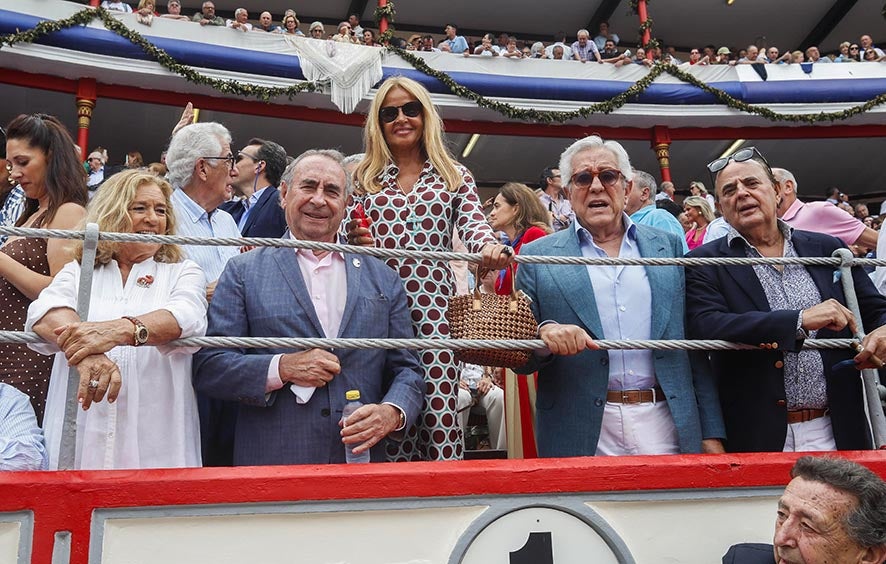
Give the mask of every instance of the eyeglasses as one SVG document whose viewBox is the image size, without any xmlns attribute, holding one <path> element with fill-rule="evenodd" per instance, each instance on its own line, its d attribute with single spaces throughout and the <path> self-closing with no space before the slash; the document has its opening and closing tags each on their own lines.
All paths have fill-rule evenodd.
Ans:
<svg viewBox="0 0 886 564">
<path fill-rule="evenodd" d="M 422 112 L 423 107 L 420 101 L 412 101 L 400 106 L 388 106 L 380 108 L 378 113 L 380 121 L 383 123 L 390 123 L 398 118 L 400 111 L 402 111 L 403 115 L 410 118 L 418 117 Z"/>
<path fill-rule="evenodd" d="M 590 170 L 581 171 L 573 175 L 570 180 L 571 185 L 579 189 L 587 189 L 591 187 L 595 178 L 598 178 L 603 186 L 609 188 L 614 187 L 623 174 L 615 169 L 604 169 L 595 173 Z"/>
<path fill-rule="evenodd" d="M 231 172 L 235 169 L 236 159 L 233 154 L 230 154 L 226 156 L 209 156 L 199 157 L 205 160 L 223 160 L 228 161 Z"/>
<path fill-rule="evenodd" d="M 713 180 L 715 180 L 717 173 L 725 168 L 728 164 L 730 160 L 736 162 L 744 162 L 753 159 L 757 157 L 765 167 L 771 174 L 771 167 L 762 154 L 754 147 L 747 147 L 738 150 L 731 155 L 717 159 L 708 163 L 707 167 Z"/>
<path fill-rule="evenodd" d="M 242 161 L 244 157 L 247 158 L 251 159 L 252 161 L 256 161 L 256 162 L 260 160 L 258 157 L 241 151 L 237 154 L 235 162 L 238 163 Z"/>
<path fill-rule="evenodd" d="M 857 46 L 850 46 L 849 49 L 852 50 L 857 50 L 860 48 Z"/>
</svg>

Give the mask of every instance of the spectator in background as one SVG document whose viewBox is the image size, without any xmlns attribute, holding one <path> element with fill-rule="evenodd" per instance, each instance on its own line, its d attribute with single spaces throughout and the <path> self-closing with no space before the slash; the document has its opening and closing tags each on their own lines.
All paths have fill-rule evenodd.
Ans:
<svg viewBox="0 0 886 564">
<path fill-rule="evenodd" d="M 229 28 L 235 29 L 246 32 L 247 31 L 252 31 L 253 25 L 247 21 L 249 17 L 246 8 L 237 8 L 234 13 L 235 19 L 233 20 L 226 20 L 226 26 Z"/>
<path fill-rule="evenodd" d="M 595 43 L 589 39 L 589 32 L 585 29 L 580 29 L 577 33 L 577 39 L 571 46 L 574 60 L 580 61 L 584 63 L 595 59 L 599 64 L 603 62 L 598 49 Z"/>
<path fill-rule="evenodd" d="M 286 167 L 286 150 L 275 142 L 257 138 L 252 138 L 236 157 L 237 178 L 231 182 L 235 194 L 243 199 L 224 203 L 219 206 L 222 210 L 229 212 L 237 224 L 243 237 L 266 237 L 277 238 L 284 235 L 286 228 L 286 220 L 280 204 L 280 193 L 278 189 L 281 177 Z"/>
<path fill-rule="evenodd" d="M 374 31 L 370 29 L 364 29 L 362 33 L 362 38 L 364 46 L 378 47 L 382 46 L 376 42 L 376 37 Z"/>
<path fill-rule="evenodd" d="M 705 198 L 698 196 L 691 196 L 684 199 L 683 203 L 684 213 L 689 221 L 693 223 L 694 227 L 687 232 L 685 238 L 690 251 L 702 245 L 707 227 L 715 218 L 713 211 Z"/>
<path fill-rule="evenodd" d="M 573 58 L 571 47 L 566 43 L 567 39 L 566 32 L 561 31 L 556 34 L 553 37 L 554 42 L 545 48 L 545 57 L 549 59 L 564 60 L 572 60 Z M 554 48 L 560 46 L 563 52 L 559 58 L 554 56 Z"/>
<path fill-rule="evenodd" d="M 273 23 L 273 18 L 270 12 L 265 11 L 260 14 L 258 25 L 253 26 L 253 31 L 267 32 L 272 33 L 281 33 L 281 28 Z"/>
<path fill-rule="evenodd" d="M 213 2 L 208 0 L 203 2 L 201 12 L 194 14 L 192 21 L 197 22 L 202 26 L 209 25 L 222 27 L 226 25 L 224 19 L 215 15 L 215 7 Z"/>
<path fill-rule="evenodd" d="M 717 51 L 717 59 L 711 64 L 729 64 L 731 52 L 728 47 L 720 47 Z"/>
<path fill-rule="evenodd" d="M 8 384 L 0 383 L 0 471 L 31 471 L 48 469 L 48 459 L 43 438 L 43 433 L 39 426 L 32 406 L 27 395 Z"/>
<path fill-rule="evenodd" d="M 524 47 L 522 51 L 517 48 L 517 41 L 516 37 L 509 37 L 507 46 L 506 50 L 502 51 L 500 55 L 507 58 L 514 58 L 518 59 L 526 57 L 529 58 L 529 48 Z"/>
<path fill-rule="evenodd" d="M 666 200 L 674 201 L 675 191 L 675 187 L 672 181 L 663 181 L 660 188 L 661 188 L 660 192 L 655 195 L 655 201 Z"/>
<path fill-rule="evenodd" d="M 645 66 L 650 67 L 655 63 L 646 56 L 646 51 L 642 48 L 638 48 L 632 60 L 636 64 L 640 64 Z"/>
<path fill-rule="evenodd" d="M 869 49 L 864 51 L 863 58 L 863 62 L 879 62 L 886 61 L 886 56 L 880 55 L 873 49 Z"/>
<path fill-rule="evenodd" d="M 7 167 L 9 164 L 6 158 L 6 140 L 5 131 L 0 126 L 0 168 L 0 203 L 0 226 L 10 227 L 15 225 L 25 206 L 25 193 L 22 187 L 17 183 L 11 179 L 11 172 Z M 7 234 L 0 236 L 0 246 L 8 239 Z"/>
<path fill-rule="evenodd" d="M 132 13 L 133 11 L 131 6 L 125 2 L 121 1 L 113 1 L 105 0 L 101 3 L 101 7 L 107 10 L 120 12 L 127 13 Z"/>
<path fill-rule="evenodd" d="M 432 36 L 428 34 L 421 36 L 421 44 L 420 51 L 429 52 L 439 52 L 439 49 L 434 46 L 434 40 Z"/>
<path fill-rule="evenodd" d="M 494 200 L 489 217 L 489 223 L 494 231 L 503 233 L 506 238 L 505 244 L 509 245 L 515 254 L 519 254 L 522 245 L 543 237 L 553 231 L 549 220 L 550 216 L 533 191 L 525 184 L 509 182 L 501 187 Z M 495 283 L 495 292 L 500 295 L 510 295 L 513 288 L 513 276 L 518 270 L 518 266 L 514 265 L 511 270 L 501 270 Z"/>
<path fill-rule="evenodd" d="M 566 59 L 565 54 L 565 48 L 560 45 L 555 45 L 552 50 L 552 54 L 550 58 L 553 60 L 562 60 Z"/>
<path fill-rule="evenodd" d="M 475 55 L 491 57 L 500 55 L 499 48 L 495 45 L 493 45 L 494 37 L 491 33 L 487 33 L 481 38 L 481 42 L 473 50 L 473 54 Z M 467 50 L 464 55 L 469 57 L 469 53 Z"/>
<path fill-rule="evenodd" d="M 605 42 L 603 47 L 601 50 L 601 56 L 604 60 L 609 59 L 618 58 L 620 54 L 618 50 L 614 41 L 610 39 Z"/>
<path fill-rule="evenodd" d="M 840 54 L 834 59 L 834 62 L 857 62 L 855 58 L 850 55 L 850 42 L 845 41 L 839 44 L 839 50 Z M 857 47 L 856 52 L 857 54 Z"/>
<path fill-rule="evenodd" d="M 508 39 L 509 41 L 510 36 L 508 33 L 502 32 L 498 37 L 497 44 L 497 48 L 498 46 L 500 53 L 507 49 Z"/>
<path fill-rule="evenodd" d="M 137 7 L 136 16 L 137 22 L 148 26 L 152 25 L 153 19 L 156 15 L 160 15 L 155 12 L 155 0 L 140 0 Z"/>
<path fill-rule="evenodd" d="M 167 14 L 160 15 L 161 17 L 169 19 L 187 21 L 191 20 L 186 16 L 181 14 L 181 5 L 179 0 L 170 0 L 167 4 Z"/>
<path fill-rule="evenodd" d="M 798 199 L 798 183 L 791 171 L 781 168 L 773 168 L 772 171 L 780 186 L 780 200 L 777 211 L 779 217 L 793 228 L 827 234 L 839 238 L 846 246 L 857 245 L 868 248 L 876 248 L 878 233 L 872 229 L 865 226 L 862 222 L 827 202 L 803 202 Z"/>
<path fill-rule="evenodd" d="M 144 164 L 143 158 L 140 152 L 136 151 L 131 151 L 126 154 L 125 160 L 125 168 L 132 169 L 142 168 Z"/>
<path fill-rule="evenodd" d="M 338 27 L 338 33 L 333 36 L 332 40 L 340 43 L 359 44 L 359 41 L 354 34 L 350 24 L 343 20 Z"/>
<path fill-rule="evenodd" d="M 870 35 L 865 34 L 860 37 L 860 41 L 861 49 L 860 56 L 864 57 L 864 52 L 873 50 L 875 52 L 877 57 L 881 57 L 885 55 L 884 51 L 877 47 L 873 45 L 872 39 Z"/>
<path fill-rule="evenodd" d="M 755 45 L 749 45 L 746 51 L 745 57 L 739 59 L 735 64 L 763 64 L 767 62 L 765 58 L 760 56 L 758 47 Z"/>
<path fill-rule="evenodd" d="M 299 21 L 294 13 L 289 14 L 285 15 L 282 21 L 282 33 L 287 35 L 300 36 L 305 36 L 298 28 L 300 23 Z"/>
<path fill-rule="evenodd" d="M 105 180 L 105 166 L 106 156 L 102 151 L 96 150 L 89 154 L 87 161 L 88 168 L 87 172 L 88 176 L 87 181 L 87 186 L 90 191 L 90 198 L 98 186 Z"/>
<path fill-rule="evenodd" d="M 544 48 L 545 48 L 543 43 L 539 41 L 532 43 L 530 50 L 530 58 L 544 58 Z"/>
<path fill-rule="evenodd" d="M 712 211 L 716 209 L 714 197 L 708 193 L 704 184 L 700 181 L 691 181 L 689 187 L 691 196 L 698 196 L 704 198 L 708 203 Z"/>
<path fill-rule="evenodd" d="M 574 219 L 574 214 L 570 202 L 563 189 L 562 184 L 562 180 L 559 169 L 552 167 L 548 167 L 542 173 L 539 183 L 539 187 L 542 193 L 538 196 L 543 206 L 549 213 L 551 217 L 551 226 L 555 232 L 568 227 Z"/>
<path fill-rule="evenodd" d="M 831 59 L 827 57 L 821 57 L 820 52 L 817 46 L 811 46 L 806 49 L 805 54 L 806 58 L 809 62 L 816 63 L 832 63 Z"/>
<path fill-rule="evenodd" d="M 464 37 L 457 34 L 458 27 L 453 23 L 448 23 L 444 30 L 446 37 L 438 46 L 440 51 L 449 52 L 456 54 L 462 54 L 468 51 L 469 48 L 467 42 Z"/>
<path fill-rule="evenodd" d="M 505 395 L 503 389 L 494 382 L 492 374 L 494 370 L 471 364 L 464 364 L 461 370 L 459 383 L 457 409 L 459 422 L 463 435 L 467 437 L 468 420 L 471 412 L 476 410 L 486 414 L 491 448 L 498 450 L 507 450 L 507 434 L 505 412 Z"/>
<path fill-rule="evenodd" d="M 323 24 L 319 21 L 315 21 L 310 24 L 309 30 L 309 34 L 311 38 L 316 39 L 324 39 L 324 35 L 325 31 Z"/>
<path fill-rule="evenodd" d="M 348 22 L 356 37 L 362 37 L 364 29 L 360 23 L 360 19 L 358 14 L 350 14 L 348 18 Z"/>
<path fill-rule="evenodd" d="M 863 222 L 869 215 L 869 210 L 866 204 L 860 203 L 855 206 L 855 217 Z"/>
<path fill-rule="evenodd" d="M 634 223 L 648 225 L 664 231 L 670 232 L 679 237 L 683 244 L 683 253 L 689 252 L 685 240 L 685 233 L 679 221 L 669 212 L 656 206 L 654 199 L 656 195 L 657 188 L 655 180 L 649 173 L 634 169 L 633 185 L 626 198 L 625 211 Z"/>
<path fill-rule="evenodd" d="M 794 50 L 796 51 L 791 52 L 791 56 L 790 63 L 798 64 L 805 62 L 805 56 L 803 52 L 798 50 Z"/>
<path fill-rule="evenodd" d="M 604 49 L 606 41 L 611 40 L 616 47 L 619 43 L 619 36 L 615 33 L 610 31 L 609 26 L 609 22 L 604 20 L 599 23 L 598 30 L 598 35 L 594 37 L 594 42 L 598 49 L 602 51 Z"/>
</svg>

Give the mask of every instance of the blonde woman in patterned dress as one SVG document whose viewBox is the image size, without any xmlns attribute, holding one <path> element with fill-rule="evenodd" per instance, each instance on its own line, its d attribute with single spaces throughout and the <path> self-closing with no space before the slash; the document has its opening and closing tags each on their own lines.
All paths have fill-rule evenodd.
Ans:
<svg viewBox="0 0 886 564">
<path fill-rule="evenodd" d="M 413 80 L 400 76 L 389 78 L 380 86 L 368 114 L 364 135 L 365 159 L 357 166 L 355 201 L 363 206 L 369 222 L 369 228 L 359 227 L 359 221 L 350 222 L 348 236 L 350 243 L 406 250 L 452 251 L 452 235 L 456 232 L 470 252 L 482 254 L 482 266 L 491 269 L 503 269 L 511 260 L 511 249 L 498 243 L 484 216 L 471 173 L 452 158 L 444 146 L 442 122 L 425 88 Z M 463 443 L 456 415 L 458 372 L 451 350 L 429 351 L 422 352 L 425 386 L 425 402 L 421 419 L 400 444 L 389 443 L 388 452 L 390 460 L 450 460 L 463 458 Z M 447 262 L 400 258 L 387 260 L 388 264 L 399 272 L 405 286 L 415 333 L 419 338 L 446 338 L 450 332 L 445 313 L 455 280 Z"/>
</svg>

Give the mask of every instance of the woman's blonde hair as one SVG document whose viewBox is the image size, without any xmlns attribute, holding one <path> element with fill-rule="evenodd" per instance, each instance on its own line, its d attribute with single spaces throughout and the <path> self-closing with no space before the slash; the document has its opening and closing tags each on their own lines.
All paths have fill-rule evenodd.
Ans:
<svg viewBox="0 0 886 564">
<path fill-rule="evenodd" d="M 500 187 L 499 194 L 508 204 L 517 208 L 514 220 L 515 230 L 518 234 L 533 226 L 539 227 L 549 234 L 553 232 L 550 222 L 550 215 L 540 201 L 534 190 L 521 183 L 509 182 Z"/>
<path fill-rule="evenodd" d="M 430 98 L 430 94 L 425 87 L 413 80 L 402 76 L 395 76 L 388 79 L 380 86 L 370 107 L 364 131 L 364 151 L 366 156 L 356 169 L 355 176 L 358 182 L 358 193 L 378 193 L 382 188 L 378 178 L 393 159 L 385 138 L 378 114 L 388 93 L 395 88 L 401 88 L 418 100 L 422 104 L 423 130 L 421 148 L 436 170 L 443 177 L 445 186 L 448 191 L 457 191 L 464 182 L 463 175 L 459 170 L 458 164 L 449 153 L 443 140 L 443 123 Z"/>
<path fill-rule="evenodd" d="M 87 215 L 78 228 L 83 229 L 87 223 L 96 223 L 102 232 L 119 232 L 128 233 L 132 232 L 132 223 L 129 213 L 129 207 L 135 198 L 139 187 L 149 184 L 155 184 L 160 188 L 166 201 L 166 226 L 165 235 L 173 235 L 176 231 L 176 221 L 171 199 L 172 187 L 166 180 L 147 171 L 134 169 L 117 173 L 106 180 L 87 207 Z M 120 242 L 103 240 L 98 243 L 95 266 L 107 264 L 114 258 L 120 247 Z M 157 262 L 176 263 L 184 259 L 183 254 L 179 246 L 172 244 L 162 244 L 153 257 Z M 83 241 L 77 241 L 74 246 L 74 255 L 77 262 L 82 262 L 83 250 Z"/>
<path fill-rule="evenodd" d="M 693 181 L 689 184 L 690 190 L 693 186 L 694 187 L 698 188 L 699 191 L 701 196 L 706 196 L 708 193 L 704 184 L 700 181 Z"/>
<path fill-rule="evenodd" d="M 137 9 L 138 10 L 144 9 L 149 3 L 152 7 L 156 8 L 156 4 L 155 0 L 140 0 L 138 4 Z"/>
<path fill-rule="evenodd" d="M 689 206 L 698 209 L 707 222 L 709 223 L 715 220 L 714 213 L 708 201 L 703 196 L 691 196 L 683 199 L 683 206 Z"/>
</svg>

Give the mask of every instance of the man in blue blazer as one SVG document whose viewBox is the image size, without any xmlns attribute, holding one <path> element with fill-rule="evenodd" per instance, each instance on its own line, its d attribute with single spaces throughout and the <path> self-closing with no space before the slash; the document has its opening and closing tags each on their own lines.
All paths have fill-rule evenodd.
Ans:
<svg viewBox="0 0 886 564">
<path fill-rule="evenodd" d="M 850 350 L 801 350 L 806 338 L 849 338 L 856 333 L 856 320 L 846 305 L 842 284 L 833 267 L 792 265 L 708 265 L 687 268 L 687 306 L 689 335 L 694 338 L 721 339 L 761 346 L 759 351 L 712 351 L 711 356 L 726 424 L 729 452 L 841 450 L 870 448 L 870 434 L 864 412 L 862 385 L 857 368 L 875 368 L 886 352 L 886 299 L 878 293 L 867 274 L 860 267 L 852 268 L 853 280 L 865 328 L 871 332 L 864 338 L 864 351 L 858 355 Z M 725 237 L 701 246 L 688 255 L 695 257 L 828 257 L 843 244 L 832 236 L 793 229 L 776 216 L 781 187 L 764 157 L 752 146 L 708 164 L 715 179 L 715 193 L 730 230 Z"/>
<path fill-rule="evenodd" d="M 281 177 L 287 165 L 286 151 L 277 143 L 253 137 L 236 156 L 237 178 L 231 183 L 235 193 L 243 198 L 223 203 L 220 208 L 231 214 L 244 237 L 261 237 L 278 238 L 283 235 L 287 227 L 283 210 L 280 204 L 280 193 L 278 189 Z"/>
<path fill-rule="evenodd" d="M 520 264 L 516 285 L 529 296 L 536 319 L 540 322 L 539 334 L 552 354 L 524 368 L 527 372 L 539 367 L 536 408 L 538 453 L 543 457 L 634 454 L 722 452 L 721 439 L 725 436 L 715 387 L 700 357 L 692 357 L 685 351 L 598 351 L 593 339 L 684 339 L 684 279 L 680 266 L 570 266 L 543 264 Z M 681 257 L 682 242 L 672 234 L 632 222 L 624 211 L 633 173 L 627 153 L 620 144 L 593 136 L 575 142 L 562 154 L 559 168 L 568 189 L 576 220 L 573 226 L 523 246 L 521 255 L 608 257 Z"/>
<path fill-rule="evenodd" d="M 234 465 L 253 465 L 345 462 L 345 447 L 358 453 L 371 448 L 372 461 L 385 461 L 383 438 L 401 436 L 419 415 L 423 399 L 423 386 L 417 353 L 406 350 L 310 350 L 219 348 L 202 350 L 195 358 L 195 388 L 211 396 L 240 402 L 234 446 Z M 210 309 L 208 335 L 270 337 L 413 338 L 404 289 L 398 274 L 377 259 L 358 255 L 263 247 L 232 258 L 222 274 Z M 290 235 L 297 240 L 336 242 L 350 189 L 337 151 L 309 151 L 294 160 L 283 175 L 282 192 Z M 350 416 L 343 429 L 339 424 L 347 390 L 359 389 L 364 406 Z"/>
</svg>

